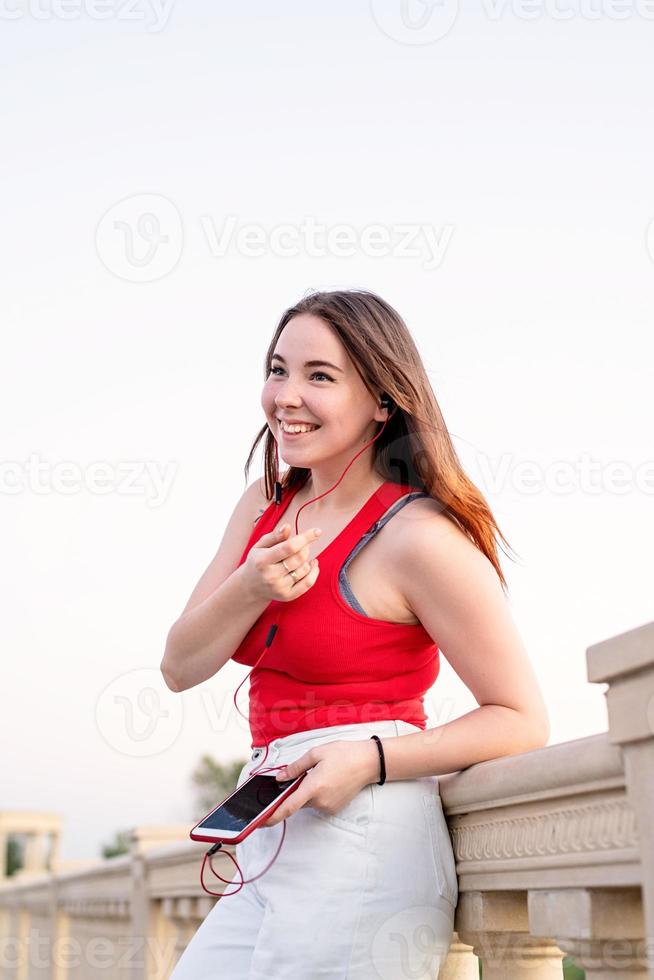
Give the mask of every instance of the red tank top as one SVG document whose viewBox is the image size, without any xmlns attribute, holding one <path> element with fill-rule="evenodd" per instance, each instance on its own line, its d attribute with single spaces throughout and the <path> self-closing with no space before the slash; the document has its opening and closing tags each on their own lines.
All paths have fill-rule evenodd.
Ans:
<svg viewBox="0 0 654 980">
<path fill-rule="evenodd" d="M 260 663 L 250 674 L 249 717 L 253 748 L 267 744 L 272 739 L 307 730 L 338 725 L 385 720 L 404 720 L 423 729 L 427 726 L 423 699 L 439 673 L 439 648 L 421 624 L 397 624 L 369 617 L 350 607 L 339 591 L 338 575 L 342 565 L 364 534 L 397 500 L 417 488 L 388 481 L 379 487 L 339 535 L 318 554 L 321 570 L 313 587 L 288 604 L 273 599 L 250 629 L 231 659 L 251 668 L 263 651 L 272 624 L 280 624 Z M 240 560 L 239 567 L 258 540 L 273 529 L 302 484 L 298 483 L 292 489 L 284 489 L 280 506 L 272 502 L 256 524 Z M 309 505 L 303 516 L 299 531 L 313 526 Z"/>
</svg>

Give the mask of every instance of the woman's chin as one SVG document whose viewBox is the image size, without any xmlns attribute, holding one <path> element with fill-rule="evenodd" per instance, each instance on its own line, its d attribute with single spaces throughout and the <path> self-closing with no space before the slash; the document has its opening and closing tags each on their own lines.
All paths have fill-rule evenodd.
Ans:
<svg viewBox="0 0 654 980">
<path fill-rule="evenodd" d="M 313 464 L 313 458 L 307 453 L 284 450 L 279 452 L 280 459 L 289 464 L 298 467 L 307 468 L 311 468 Z"/>
</svg>

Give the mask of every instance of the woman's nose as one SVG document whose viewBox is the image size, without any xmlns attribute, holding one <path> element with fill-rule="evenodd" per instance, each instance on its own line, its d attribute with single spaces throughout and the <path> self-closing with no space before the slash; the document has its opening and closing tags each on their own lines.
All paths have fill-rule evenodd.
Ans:
<svg viewBox="0 0 654 980">
<path fill-rule="evenodd" d="M 285 382 L 280 393 L 279 389 L 276 394 L 275 401 L 279 407 L 290 404 L 298 405 L 301 401 L 299 393 L 294 385 Z"/>
</svg>

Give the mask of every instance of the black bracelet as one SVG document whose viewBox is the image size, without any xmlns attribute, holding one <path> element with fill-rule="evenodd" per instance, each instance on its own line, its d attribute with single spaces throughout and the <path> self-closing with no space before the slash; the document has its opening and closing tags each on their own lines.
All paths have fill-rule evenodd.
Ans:
<svg viewBox="0 0 654 980">
<path fill-rule="evenodd" d="M 380 739 L 376 734 L 370 737 L 376 741 L 376 742 L 380 758 L 380 766 L 381 778 L 376 785 L 381 785 L 385 784 L 386 776 L 385 759 L 382 744 Z"/>
</svg>

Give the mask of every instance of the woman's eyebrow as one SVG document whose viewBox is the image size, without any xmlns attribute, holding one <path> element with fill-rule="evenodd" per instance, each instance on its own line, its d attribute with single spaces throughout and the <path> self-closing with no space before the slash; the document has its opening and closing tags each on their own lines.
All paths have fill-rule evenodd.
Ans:
<svg viewBox="0 0 654 980">
<path fill-rule="evenodd" d="M 305 362 L 304 367 L 317 366 L 327 366 L 341 373 L 344 373 L 342 369 L 336 365 L 332 364 L 331 362 L 320 360 L 310 360 Z M 283 363 L 287 363 L 281 355 L 273 354 L 270 360 L 277 359 Z"/>
</svg>

